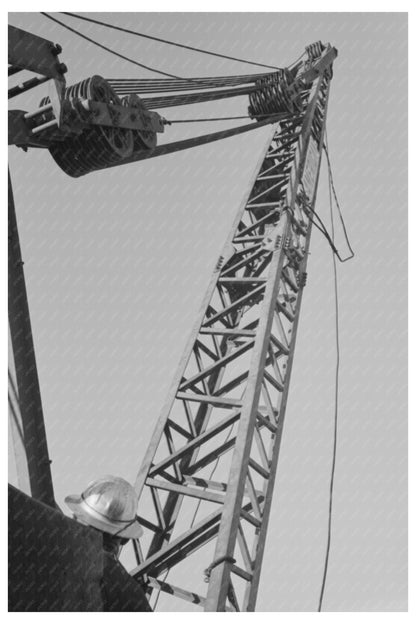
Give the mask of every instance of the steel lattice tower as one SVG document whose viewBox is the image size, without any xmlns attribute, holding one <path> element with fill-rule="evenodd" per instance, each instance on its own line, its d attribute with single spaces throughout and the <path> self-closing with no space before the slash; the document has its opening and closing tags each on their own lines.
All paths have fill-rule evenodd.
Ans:
<svg viewBox="0 0 416 624">
<path fill-rule="evenodd" d="M 195 604 L 207 611 L 254 611 L 260 577 L 285 414 L 309 248 L 324 137 L 329 89 L 336 50 L 319 42 L 307 47 L 307 59 L 258 80 L 250 90 L 250 116 L 259 120 L 255 124 L 161 146 L 150 153 L 140 149 L 129 158 L 126 152 L 114 158 L 114 144 L 103 161 L 99 142 L 98 156 L 85 147 L 86 168 L 70 168 L 78 158 L 78 138 L 69 160 L 62 163 L 74 177 L 95 170 L 183 149 L 257 128 L 278 119 L 212 275 L 200 312 L 186 348 L 135 483 L 139 498 L 139 519 L 146 531 L 143 540 L 133 542 L 138 565 L 131 573 L 149 592 L 162 591 Z M 13 416 L 17 458 L 23 468 L 22 475 L 33 496 L 54 508 L 54 499 L 14 205 L 9 178 L 9 291 L 10 331 L 15 367 L 10 379 L 10 405 Z M 62 138 L 73 131 L 61 106 L 64 66 L 57 63 L 58 46 L 30 34 L 13 28 L 9 75 L 41 65 L 44 74 L 8 91 L 10 98 L 52 78 L 57 82 L 54 103 L 47 101 L 35 112 L 11 111 L 12 144 L 50 148 L 49 128 L 57 126 Z M 90 105 L 107 114 L 106 124 L 112 127 L 117 115 L 124 114 L 122 133 L 133 124 L 135 131 L 147 125 L 122 105 L 108 104 L 92 99 Z M 35 126 L 25 124 L 37 116 Z M 42 117 L 53 110 L 53 119 Z M 204 591 L 203 574 L 209 588 Z M 101 136 L 99 127 L 94 137 Z"/>
<path fill-rule="evenodd" d="M 151 588 L 164 591 L 199 605 L 206 611 L 254 611 L 256 601 L 286 407 L 303 291 L 324 136 L 329 89 L 332 76 L 332 65 L 319 72 L 303 94 L 304 108 L 277 124 L 256 169 L 252 186 L 239 211 L 214 271 L 198 318 L 180 363 L 136 481 L 139 498 L 139 517 L 147 535 L 141 544 L 134 544 L 138 563 L 132 574 Z M 175 571 L 187 565 L 185 588 L 171 582 Z M 197 591 L 205 567 L 208 584 L 207 596 Z"/>
</svg>

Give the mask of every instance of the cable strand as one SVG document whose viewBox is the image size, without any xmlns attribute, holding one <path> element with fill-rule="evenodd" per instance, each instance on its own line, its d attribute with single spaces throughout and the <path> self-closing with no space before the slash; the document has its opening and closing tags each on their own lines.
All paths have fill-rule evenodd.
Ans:
<svg viewBox="0 0 416 624">
<path fill-rule="evenodd" d="M 259 63 L 252 61 L 219 53 L 210 51 L 200 48 L 183 44 L 162 38 L 146 34 L 141 32 L 128 29 L 77 14 L 70 12 L 61 12 L 62 14 L 73 17 L 77 19 L 92 23 L 122 32 L 173 46 L 208 55 L 226 59 L 251 65 L 273 69 L 281 69 L 281 68 L 267 64 Z"/>
<path fill-rule="evenodd" d="M 337 269 L 334 252 L 332 256 L 334 283 L 335 309 L 336 358 L 335 383 L 334 431 L 333 434 L 333 446 L 331 472 L 329 494 L 328 520 L 327 539 L 323 576 L 319 600 L 318 612 L 322 612 L 322 606 L 326 583 L 328 568 L 330 548 L 331 544 L 332 528 L 333 495 L 336 463 L 338 430 L 338 410 L 339 388 L 340 353 L 339 334 L 339 307 L 338 286 Z M 329 187 L 329 194 L 332 238 L 334 235 L 334 221 L 330 178 L 328 175 Z"/>
<path fill-rule="evenodd" d="M 163 75 L 168 77 L 177 79 L 181 80 L 185 80 L 191 83 L 195 83 L 192 79 L 188 79 L 177 76 L 151 67 L 134 60 L 120 53 L 115 51 L 108 47 L 83 34 L 45 12 L 40 12 L 43 16 L 52 21 L 56 23 L 80 37 L 108 52 L 124 60 L 149 71 Z"/>
<path fill-rule="evenodd" d="M 174 120 L 166 120 L 166 124 L 169 125 L 177 123 L 188 123 L 203 122 L 220 121 L 224 121 L 246 119 L 254 119 L 248 115 L 242 116 L 234 116 L 224 117 L 206 118 L 184 119 L 178 120 L 172 119 Z M 262 114 L 260 115 L 256 115 L 256 118 L 269 118 L 274 116 L 270 114 Z"/>
<path fill-rule="evenodd" d="M 343 229 L 344 235 L 350 252 L 350 256 L 340 261 L 344 262 L 353 258 L 355 255 L 350 243 L 347 231 L 342 213 L 335 189 L 330 161 L 327 134 L 325 130 L 325 141 L 323 147 L 326 157 L 328 169 L 329 182 L 330 188 L 330 194 L 332 190 L 333 195 L 341 222 Z"/>
</svg>

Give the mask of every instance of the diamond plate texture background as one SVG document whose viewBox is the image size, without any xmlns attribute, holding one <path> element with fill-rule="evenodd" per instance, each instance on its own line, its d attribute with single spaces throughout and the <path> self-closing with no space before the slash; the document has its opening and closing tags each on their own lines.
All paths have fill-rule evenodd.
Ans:
<svg viewBox="0 0 416 624">
<path fill-rule="evenodd" d="M 270 128 L 265 129 L 188 151 L 105 171 L 74 180 L 58 169 L 47 151 L 10 149 L 10 163 L 55 491 L 60 507 L 66 494 L 79 493 L 92 478 L 113 472 L 133 482 L 210 276 Z M 356 258 L 339 268 L 341 357 L 338 458 L 335 484 L 332 546 L 324 605 L 325 611 L 402 611 L 407 609 L 407 15 L 391 13 L 145 14 L 105 13 L 95 18 L 211 50 L 281 66 L 291 63 L 310 42 L 320 39 L 338 48 L 329 102 L 328 141 L 335 181 Z M 318 231 L 314 231 L 270 526 L 257 606 L 258 611 L 316 611 L 324 561 L 333 427 L 335 363 L 335 323 L 331 252 Z M 136 60 L 182 77 L 251 73 L 249 66 L 168 47 L 63 17 L 67 24 Z M 68 85 L 97 73 L 107 78 L 150 77 L 150 74 L 109 55 L 35 14 L 11 14 L 10 23 L 62 44 L 61 60 L 69 66 Z M 240 99 L 166 110 L 167 119 L 247 114 L 247 101 Z M 174 125 L 166 130 L 162 142 L 229 127 L 230 123 Z M 327 176 L 323 165 L 317 204 L 317 213 L 329 224 Z M 13 107 L 32 111 L 47 91 L 41 87 L 13 101 Z M 158 609 L 184 611 L 192 607 L 162 596 Z M 10 481 L 17 485 L 13 456 L 10 452 Z M 132 565 L 131 553 L 125 551 L 125 565 Z M 339 231 L 336 244 L 345 251 Z"/>
</svg>

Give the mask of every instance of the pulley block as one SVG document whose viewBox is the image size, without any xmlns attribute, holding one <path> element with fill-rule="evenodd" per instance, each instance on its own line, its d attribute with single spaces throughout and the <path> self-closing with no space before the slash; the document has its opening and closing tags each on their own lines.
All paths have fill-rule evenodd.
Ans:
<svg viewBox="0 0 416 624">
<path fill-rule="evenodd" d="M 259 80 L 256 82 L 257 90 L 249 94 L 249 99 L 250 105 L 248 110 L 251 117 L 260 119 L 265 116 L 273 114 L 286 113 L 294 113 L 302 110 L 302 101 L 300 95 L 300 86 L 297 86 L 291 73 L 288 69 L 284 69 Z"/>
<path fill-rule="evenodd" d="M 146 121 L 145 106 L 138 96 L 132 94 L 121 99 L 104 78 L 95 75 L 67 88 L 64 93 L 63 104 L 69 128 L 74 130 L 65 137 L 51 143 L 49 150 L 55 161 L 64 172 L 73 177 L 79 177 L 93 171 L 103 169 L 129 158 L 135 152 L 154 147 L 156 143 L 156 134 L 153 129 L 141 130 L 120 126 L 120 119 L 116 107 L 127 107 L 135 109 L 132 118 L 136 116 Z M 48 103 L 49 98 L 43 98 L 41 106 Z M 110 114 L 110 120 L 105 118 Z M 102 104 L 110 106 L 104 108 Z"/>
</svg>

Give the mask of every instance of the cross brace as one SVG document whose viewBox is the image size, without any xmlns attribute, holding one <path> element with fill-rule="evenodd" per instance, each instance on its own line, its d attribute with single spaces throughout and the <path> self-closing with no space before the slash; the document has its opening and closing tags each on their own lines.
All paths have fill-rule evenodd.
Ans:
<svg viewBox="0 0 416 624">
<path fill-rule="evenodd" d="M 208 611 L 254 611 L 259 581 L 286 407 L 312 226 L 308 213 L 315 203 L 324 134 L 329 89 L 332 72 L 330 67 L 318 75 L 305 93 L 303 113 L 277 124 L 257 167 L 252 184 L 237 215 L 221 256 L 216 265 L 196 323 L 180 363 L 136 481 L 140 510 L 146 528 L 143 552 L 133 573 L 136 578 L 150 578 L 148 592 L 155 588 L 189 601 Z M 210 568 L 208 590 L 205 597 L 201 583 L 204 568 Z M 183 573 L 176 572 L 192 557 L 185 589 Z M 160 576 L 168 571 L 175 585 Z M 305 195 L 310 208 L 305 209 Z"/>
</svg>

